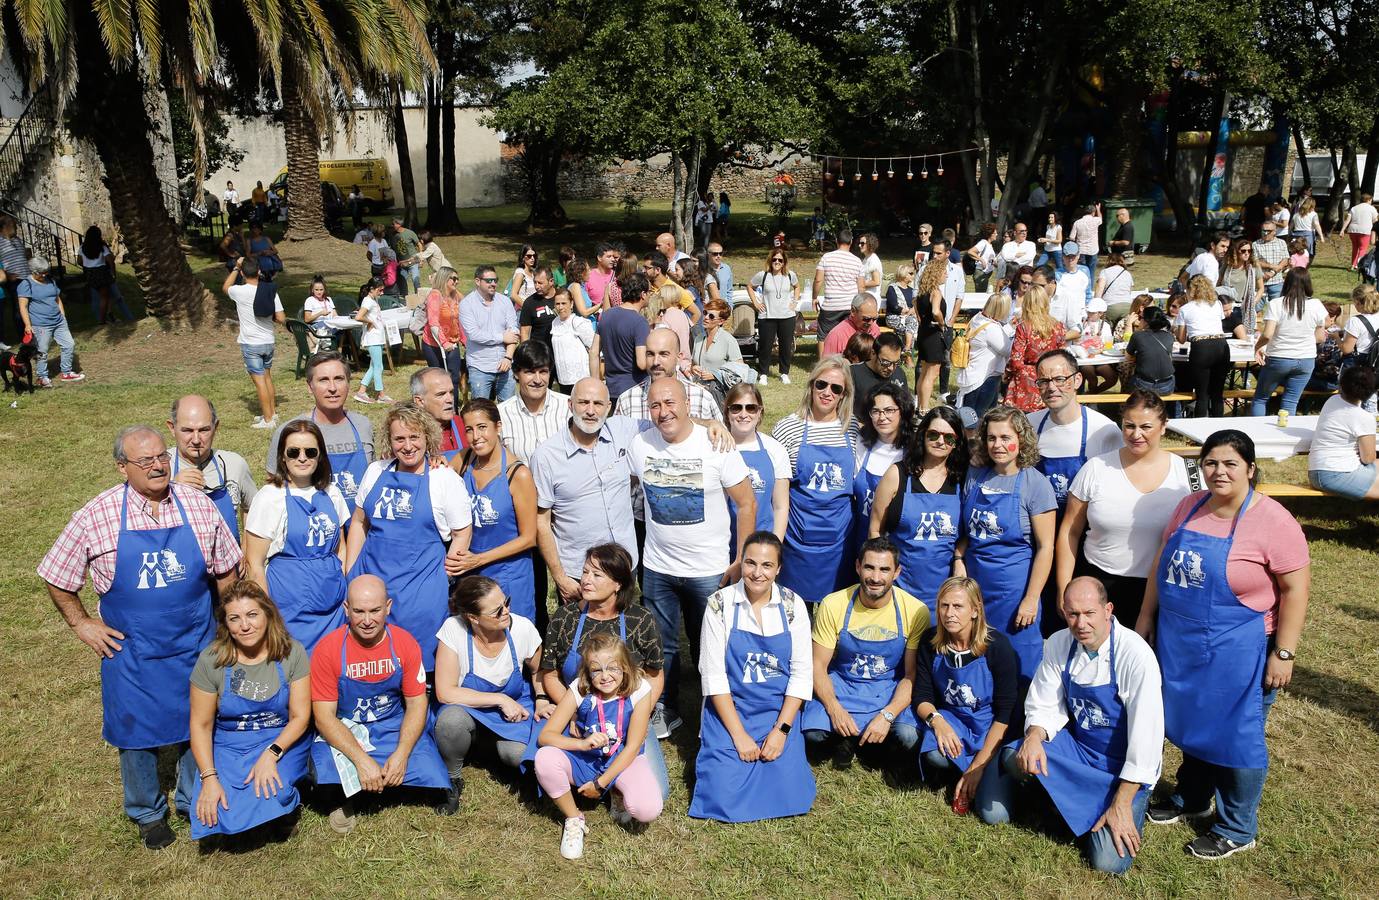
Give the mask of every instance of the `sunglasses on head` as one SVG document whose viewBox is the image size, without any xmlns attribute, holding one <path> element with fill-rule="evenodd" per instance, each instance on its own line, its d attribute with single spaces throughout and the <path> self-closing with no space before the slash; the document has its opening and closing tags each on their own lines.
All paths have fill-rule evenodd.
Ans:
<svg viewBox="0 0 1379 900">
<path fill-rule="evenodd" d="M 285 454 L 288 459 L 295 460 L 303 456 L 309 460 L 313 460 L 317 458 L 320 450 L 316 447 L 290 447 L 285 450 Z"/>
<path fill-rule="evenodd" d="M 816 379 L 813 383 L 814 389 L 822 392 L 826 390 L 836 395 L 841 396 L 845 389 L 843 385 L 829 382 L 823 379 Z"/>
<path fill-rule="evenodd" d="M 728 405 L 728 413 L 733 414 L 745 413 L 752 414 L 760 413 L 761 406 L 757 404 L 738 403 Z"/>
</svg>

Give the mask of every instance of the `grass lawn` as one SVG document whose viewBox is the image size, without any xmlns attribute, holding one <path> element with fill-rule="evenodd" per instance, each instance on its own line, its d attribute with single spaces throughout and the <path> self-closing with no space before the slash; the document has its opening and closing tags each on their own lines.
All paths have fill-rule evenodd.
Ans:
<svg viewBox="0 0 1379 900">
<path fill-rule="evenodd" d="M 1273 766 L 1261 807 L 1261 847 L 1221 863 L 1192 862 L 1180 849 L 1192 834 L 1186 826 L 1149 829 L 1141 856 L 1127 878 L 1115 881 L 1089 872 L 1056 826 L 1040 818 L 997 829 L 952 816 L 943 797 L 859 764 L 847 771 L 818 766 L 819 795 L 813 811 L 804 818 L 729 827 L 687 819 L 688 775 L 696 740 L 692 723 L 678 731 L 666 752 L 674 786 L 664 816 L 642 836 L 628 835 L 595 810 L 584 861 L 561 861 L 555 812 L 479 759 L 470 767 L 460 815 L 442 820 L 424 806 L 396 806 L 366 816 L 349 837 L 332 834 L 320 809 L 308 809 L 291 841 L 234 852 L 200 853 L 177 820 L 178 843 L 156 856 L 142 849 L 122 812 L 116 753 L 100 741 L 99 664 L 53 611 L 33 568 L 74 510 L 117 479 L 109 442 L 120 425 L 163 422 L 171 398 L 187 391 L 208 394 L 223 418 L 216 445 L 261 461 L 268 434 L 247 427 L 256 409 L 231 328 L 190 335 L 164 333 L 152 321 L 95 330 L 78 301 L 69 300 L 86 382 L 0 405 L 0 596 L 4 597 L 5 690 L 1 704 L 0 882 L 4 895 L 206 897 L 241 894 L 334 896 L 815 896 L 1370 896 L 1379 841 L 1379 607 L 1374 591 L 1376 512 L 1344 501 L 1289 501 L 1309 534 L 1314 560 L 1312 605 L 1293 684 L 1275 707 L 1268 729 Z M 523 238 L 511 224 L 520 214 L 510 208 L 466 213 L 467 235 L 440 239 L 458 266 L 511 260 Z M 621 210 L 569 204 L 580 225 L 533 240 L 545 253 L 567 242 L 585 249 L 611 229 L 621 236 Z M 283 334 L 276 367 L 281 408 L 290 414 L 308 405 L 305 386 L 291 377 L 294 348 Z M 1135 282 L 1160 286 L 1175 272 L 1183 255 L 1141 257 Z M 326 275 L 356 285 L 366 272 L 362 249 L 333 255 Z M 801 385 L 772 384 L 767 388 L 768 424 L 797 405 Z M 290 263 L 282 288 L 288 309 L 298 310 L 313 268 Z M 1343 298 L 1352 277 L 1327 260 L 1320 269 L 1318 296 Z M 1263 465 L 1265 480 L 1304 480 L 1302 462 Z M 659 212 L 648 206 L 632 248 L 649 246 Z M 729 242 L 739 281 L 765 254 L 741 252 Z M 411 361 L 384 379 L 392 395 L 402 398 Z M 197 258 L 198 271 L 218 288 L 221 270 L 212 258 Z M 885 249 L 888 272 L 910 248 L 898 239 Z M 139 309 L 133 281 L 122 277 L 126 293 Z M 1164 767 L 1170 777 L 1179 757 L 1170 749 Z M 807 277 L 812 258 L 796 269 Z"/>
</svg>

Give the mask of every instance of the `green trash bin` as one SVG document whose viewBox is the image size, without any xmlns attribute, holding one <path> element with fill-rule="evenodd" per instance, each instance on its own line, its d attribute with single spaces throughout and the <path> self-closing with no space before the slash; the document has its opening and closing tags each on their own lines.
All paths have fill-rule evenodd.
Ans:
<svg viewBox="0 0 1379 900">
<path fill-rule="evenodd" d="M 1135 234 L 1135 252 L 1146 252 L 1150 247 L 1152 230 L 1156 201 L 1146 198 L 1107 198 L 1102 201 L 1104 215 L 1102 241 L 1102 248 L 1107 247 L 1111 238 L 1119 227 L 1115 217 L 1117 209 L 1124 208 L 1129 211 Z"/>
</svg>

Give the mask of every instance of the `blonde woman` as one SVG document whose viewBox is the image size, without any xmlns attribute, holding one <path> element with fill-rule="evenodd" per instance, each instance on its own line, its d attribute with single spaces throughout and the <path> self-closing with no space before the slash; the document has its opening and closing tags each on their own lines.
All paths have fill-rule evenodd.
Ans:
<svg viewBox="0 0 1379 900">
<path fill-rule="evenodd" d="M 947 311 L 942 289 L 947 278 L 948 262 L 946 256 L 940 256 L 927 262 L 920 275 L 914 298 L 918 327 L 915 343 L 919 360 L 919 367 L 916 374 L 916 389 L 919 412 L 925 412 L 930 408 L 933 391 L 940 369 L 946 358 L 947 349 L 944 342 L 944 329 Z"/>
<path fill-rule="evenodd" d="M 681 288 L 673 283 L 668 283 L 659 289 L 651 292 L 643 313 L 652 329 L 664 328 L 676 333 L 680 343 L 678 367 L 682 373 L 687 373 L 691 366 L 691 321 L 680 305 Z"/>
<path fill-rule="evenodd" d="M 383 430 L 388 442 L 381 459 L 369 465 L 358 488 L 359 503 L 347 534 L 346 566 L 351 579 L 362 574 L 376 574 L 387 584 L 392 604 L 389 620 L 411 634 L 421 646 L 424 670 L 433 672 L 438 630 L 449 614 L 447 576 L 462 573 L 472 531 L 472 502 L 461 476 L 448 466 L 431 467 L 431 459 L 441 459 L 441 432 L 434 416 L 407 402 L 390 408 Z"/>
<path fill-rule="evenodd" d="M 823 597 L 853 582 L 854 574 L 844 551 L 852 526 L 852 475 L 854 471 L 853 385 L 848 360 L 836 354 L 821 359 L 811 370 L 799 408 L 779 421 L 770 435 L 784 447 L 791 462 L 790 511 L 787 522 L 781 583 L 810 603 L 818 603 Z"/>
<path fill-rule="evenodd" d="M 1214 282 L 1208 276 L 1198 275 L 1189 279 L 1186 299 L 1173 322 L 1178 342 L 1189 342 L 1188 373 L 1194 388 L 1196 417 L 1224 416 L 1224 387 L 1231 364 L 1226 332 L 1223 324 L 1224 312 L 1218 299 Z"/>
<path fill-rule="evenodd" d="M 1005 403 L 1025 413 L 1045 408 L 1035 383 L 1037 375 L 1036 365 L 1040 356 L 1046 352 L 1063 347 L 1065 328 L 1049 314 L 1049 294 L 1047 288 L 1037 284 L 1029 287 L 1023 298 L 1019 318 L 1016 322 L 1007 369 L 1009 379 Z"/>
<path fill-rule="evenodd" d="M 887 326 L 902 336 L 906 353 L 910 353 L 913 349 L 918 330 L 918 321 L 914 314 L 914 303 L 915 289 L 913 284 L 915 273 L 915 267 L 907 262 L 899 265 L 893 277 L 893 283 L 888 287 L 885 297 L 885 313 Z"/>
<path fill-rule="evenodd" d="M 957 370 L 958 405 L 972 408 L 979 417 L 995 404 L 999 394 L 1001 380 L 1010 354 L 1013 327 L 1005 324 L 1010 314 L 1010 299 L 1008 294 L 999 290 L 990 294 L 982 310 L 969 320 L 966 333 L 969 346 L 968 365 L 963 369 Z"/>
<path fill-rule="evenodd" d="M 1310 197 L 1305 197 L 1291 217 L 1290 228 L 1291 236 L 1295 238 L 1303 238 L 1306 242 L 1309 256 L 1315 256 L 1315 247 L 1317 243 L 1325 243 L 1325 234 L 1316 212 L 1316 201 Z"/>
</svg>

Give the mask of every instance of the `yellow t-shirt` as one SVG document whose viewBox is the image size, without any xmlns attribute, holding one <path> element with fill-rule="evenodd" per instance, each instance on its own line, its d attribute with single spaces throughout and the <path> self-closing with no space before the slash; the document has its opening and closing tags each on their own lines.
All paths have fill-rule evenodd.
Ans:
<svg viewBox="0 0 1379 900">
<path fill-rule="evenodd" d="M 667 275 L 662 275 L 661 281 L 653 286 L 658 290 L 662 287 L 668 284 L 679 288 L 680 295 L 679 302 L 682 309 L 686 311 L 696 306 L 692 295 L 689 290 L 680 285 Z"/>
<path fill-rule="evenodd" d="M 849 604 L 857 585 L 828 595 L 818 605 L 813 625 L 812 638 L 815 643 L 828 648 L 836 647 Z M 878 609 L 871 609 L 864 605 L 859 595 L 848 624 L 848 630 L 855 637 L 865 640 L 886 640 L 896 636 L 896 622 L 894 606 L 889 603 Z M 898 587 L 893 587 L 893 594 L 900 606 L 907 648 L 918 648 L 922 634 L 929 628 L 929 611 L 921 601 Z"/>
</svg>

